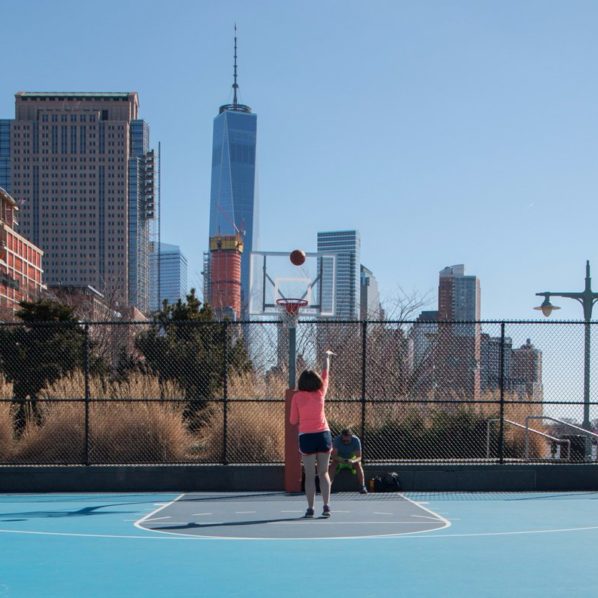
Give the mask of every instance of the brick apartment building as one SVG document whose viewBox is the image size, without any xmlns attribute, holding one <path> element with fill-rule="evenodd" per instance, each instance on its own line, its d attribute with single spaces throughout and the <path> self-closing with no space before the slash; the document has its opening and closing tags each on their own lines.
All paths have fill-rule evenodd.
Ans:
<svg viewBox="0 0 598 598">
<path fill-rule="evenodd" d="M 44 288 L 42 281 L 42 261 L 43 251 L 27 239 L 19 234 L 15 229 L 17 223 L 16 216 L 18 209 L 16 202 L 7 191 L 0 187 L 0 320 L 10 320 L 14 318 L 14 312 L 18 309 L 20 300 L 34 300 L 39 297 Z"/>
</svg>

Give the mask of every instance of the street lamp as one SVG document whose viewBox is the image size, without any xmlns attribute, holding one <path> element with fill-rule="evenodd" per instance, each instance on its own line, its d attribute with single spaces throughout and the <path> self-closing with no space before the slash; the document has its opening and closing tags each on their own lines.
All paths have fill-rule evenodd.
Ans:
<svg viewBox="0 0 598 598">
<path fill-rule="evenodd" d="M 550 300 L 550 296 L 569 298 L 579 301 L 583 308 L 584 318 L 585 323 L 584 330 L 584 415 L 582 427 L 587 430 L 591 430 L 590 417 L 590 368 L 591 328 L 590 324 L 592 315 L 593 306 L 598 300 L 598 293 L 593 292 L 591 288 L 590 265 L 589 260 L 586 260 L 586 268 L 585 287 L 583 292 L 546 292 L 536 293 L 536 295 L 545 297 L 543 303 L 533 309 L 540 310 L 547 318 L 555 310 L 560 308 L 551 304 Z M 586 457 L 591 456 L 591 445 L 589 436 L 586 436 L 585 449 Z"/>
</svg>

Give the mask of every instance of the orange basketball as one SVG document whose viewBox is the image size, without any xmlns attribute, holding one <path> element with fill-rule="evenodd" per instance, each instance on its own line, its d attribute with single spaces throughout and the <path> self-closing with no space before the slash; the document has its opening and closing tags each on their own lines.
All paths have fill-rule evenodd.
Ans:
<svg viewBox="0 0 598 598">
<path fill-rule="evenodd" d="M 290 253 L 290 260 L 293 264 L 297 266 L 301 265 L 305 262 L 306 256 L 305 252 L 301 250 L 298 249 L 294 250 Z"/>
</svg>

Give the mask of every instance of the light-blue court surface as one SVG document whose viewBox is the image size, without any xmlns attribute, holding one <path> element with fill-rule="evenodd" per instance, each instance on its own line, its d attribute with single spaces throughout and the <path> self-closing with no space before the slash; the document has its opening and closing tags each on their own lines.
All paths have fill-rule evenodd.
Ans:
<svg viewBox="0 0 598 598">
<path fill-rule="evenodd" d="M 0 498 L 0 596 L 20 597 L 223 596 L 316 596 L 340 594 L 350 597 L 387 596 L 598 596 L 598 568 L 595 561 L 598 544 L 598 492 L 554 492 L 550 493 L 416 493 L 369 495 L 337 494 L 332 497 L 333 516 L 329 519 L 301 519 L 305 498 L 282 493 L 136 494 L 1 494 Z"/>
</svg>

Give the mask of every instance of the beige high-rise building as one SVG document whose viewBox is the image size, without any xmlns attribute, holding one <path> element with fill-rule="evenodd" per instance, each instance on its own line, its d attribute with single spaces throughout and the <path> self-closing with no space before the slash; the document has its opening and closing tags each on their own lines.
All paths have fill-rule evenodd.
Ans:
<svg viewBox="0 0 598 598">
<path fill-rule="evenodd" d="M 10 130 L 0 155 L 11 164 L 4 183 L 20 206 L 20 233 L 44 250 L 45 283 L 53 286 L 92 287 L 120 306 L 132 305 L 146 313 L 149 308 L 150 249 L 156 227 L 155 166 L 154 152 L 149 149 L 149 129 L 147 123 L 138 119 L 138 93 L 18 92 L 14 121 L 0 121 L 0 136 Z"/>
</svg>

